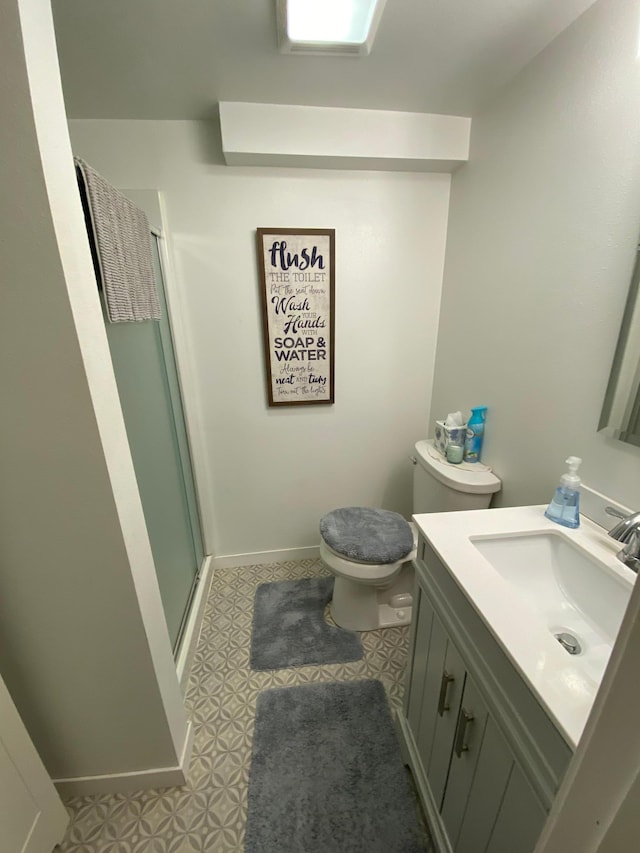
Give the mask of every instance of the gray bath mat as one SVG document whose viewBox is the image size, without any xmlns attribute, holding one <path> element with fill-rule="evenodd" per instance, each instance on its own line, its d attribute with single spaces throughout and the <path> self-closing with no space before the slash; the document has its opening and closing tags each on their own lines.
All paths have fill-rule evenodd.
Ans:
<svg viewBox="0 0 640 853">
<path fill-rule="evenodd" d="M 377 679 L 351 682 L 320 683 L 267 690 L 258 696 L 248 796 L 245 853 L 423 853 L 414 804 L 382 684 Z"/>
<path fill-rule="evenodd" d="M 333 588 L 333 577 L 323 577 L 261 584 L 255 593 L 250 665 L 253 670 L 279 669 L 307 665 L 317 665 L 348 662 L 361 659 L 364 653 L 357 633 L 329 625 L 324 618 L 324 609 L 331 599 Z"/>
</svg>

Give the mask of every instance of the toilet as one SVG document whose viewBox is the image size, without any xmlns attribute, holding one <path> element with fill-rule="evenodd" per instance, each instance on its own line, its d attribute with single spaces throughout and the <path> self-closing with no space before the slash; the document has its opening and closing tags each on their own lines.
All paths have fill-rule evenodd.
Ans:
<svg viewBox="0 0 640 853">
<path fill-rule="evenodd" d="M 326 514 L 320 521 L 320 556 L 325 565 L 335 576 L 331 615 L 337 626 L 356 631 L 368 631 L 410 623 L 412 612 L 413 568 L 412 561 L 416 557 L 417 529 L 396 512 L 365 507 L 343 507 Z M 418 441 L 415 446 L 413 485 L 413 514 L 488 508 L 493 494 L 501 489 L 501 481 L 483 466 L 469 470 L 446 462 L 429 439 Z"/>
</svg>

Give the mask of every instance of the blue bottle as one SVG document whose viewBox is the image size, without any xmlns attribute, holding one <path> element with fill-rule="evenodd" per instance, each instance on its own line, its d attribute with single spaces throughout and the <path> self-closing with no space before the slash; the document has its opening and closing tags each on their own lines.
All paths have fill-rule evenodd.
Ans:
<svg viewBox="0 0 640 853">
<path fill-rule="evenodd" d="M 471 408 L 471 416 L 468 422 L 463 457 L 465 462 L 475 463 L 480 461 L 481 452 L 484 434 L 484 426 L 487 408 L 486 406 Z"/>
<path fill-rule="evenodd" d="M 579 487 L 581 481 L 576 472 L 582 461 L 579 457 L 570 456 L 566 461 L 569 471 L 563 475 L 552 499 L 545 513 L 546 517 L 559 524 L 569 528 L 578 528 L 580 523 L 579 514 Z"/>
</svg>

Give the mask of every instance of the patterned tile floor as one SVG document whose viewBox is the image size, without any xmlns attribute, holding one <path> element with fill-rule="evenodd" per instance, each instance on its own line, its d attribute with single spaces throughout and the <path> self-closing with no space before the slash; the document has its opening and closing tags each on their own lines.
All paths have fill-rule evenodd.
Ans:
<svg viewBox="0 0 640 853">
<path fill-rule="evenodd" d="M 258 692 L 272 687 L 322 681 L 378 678 L 384 684 L 391 706 L 401 706 L 409 628 L 394 628 L 361 634 L 365 654 L 362 660 L 351 663 L 256 672 L 249 669 L 253 598 L 256 586 L 262 582 L 327 575 L 321 561 L 309 559 L 215 571 L 213 578 L 187 692 L 187 708 L 194 725 L 194 746 L 187 785 L 183 787 L 142 791 L 136 793 L 69 798 L 66 802 L 71 822 L 59 853 L 238 853 L 242 853 L 255 707 Z"/>
</svg>

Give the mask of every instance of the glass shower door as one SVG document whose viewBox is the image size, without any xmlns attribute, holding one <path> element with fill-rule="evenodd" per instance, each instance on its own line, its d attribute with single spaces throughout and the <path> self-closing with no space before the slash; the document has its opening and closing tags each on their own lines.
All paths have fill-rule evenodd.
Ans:
<svg viewBox="0 0 640 853">
<path fill-rule="evenodd" d="M 158 238 L 153 235 L 153 256 L 156 281 L 162 313 L 162 320 L 137 323 L 105 323 L 118 390 L 142 503 L 170 638 L 176 652 L 204 555 L 192 470 L 166 301 Z"/>
</svg>

